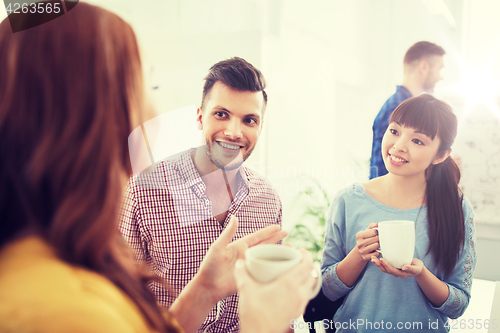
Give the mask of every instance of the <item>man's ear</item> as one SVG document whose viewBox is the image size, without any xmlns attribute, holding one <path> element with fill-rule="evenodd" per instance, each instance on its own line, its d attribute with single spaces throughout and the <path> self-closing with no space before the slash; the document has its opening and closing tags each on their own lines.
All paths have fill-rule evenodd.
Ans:
<svg viewBox="0 0 500 333">
<path fill-rule="evenodd" d="M 441 156 L 436 157 L 432 163 L 432 164 L 436 165 L 441 163 L 445 161 L 450 155 L 451 151 L 450 148 L 440 155 Z"/>
<path fill-rule="evenodd" d="M 428 61 L 424 59 L 421 59 L 418 65 L 419 70 L 422 74 L 427 72 L 430 67 L 430 65 Z"/>
<path fill-rule="evenodd" d="M 198 107 L 197 112 L 197 119 L 196 117 L 197 126 L 198 130 L 202 130 L 203 128 L 202 122 L 203 114 L 200 107 L 199 109 Z"/>
</svg>

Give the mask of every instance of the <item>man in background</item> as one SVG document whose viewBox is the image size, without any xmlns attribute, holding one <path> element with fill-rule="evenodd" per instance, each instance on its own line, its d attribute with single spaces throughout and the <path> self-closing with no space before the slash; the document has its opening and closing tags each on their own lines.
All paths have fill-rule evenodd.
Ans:
<svg viewBox="0 0 500 333">
<path fill-rule="evenodd" d="M 242 58 L 232 58 L 213 65 L 205 78 L 201 106 L 197 111 L 197 127 L 202 131 L 204 145 L 191 149 L 154 165 L 152 169 L 130 179 L 126 192 L 120 227 L 122 233 L 134 251 L 138 260 L 147 263 L 153 274 L 167 282 L 172 290 L 155 280 L 149 285 L 160 304 L 169 307 L 180 292 L 196 274 L 205 255 L 211 245 L 220 235 L 227 226 L 232 216 L 236 216 L 240 222 L 234 238 L 238 239 L 271 225 L 281 226 L 282 208 L 280 199 L 269 183 L 253 171 L 247 168 L 243 163 L 251 154 L 256 145 L 262 129 L 267 100 L 264 77 L 258 69 Z M 200 328 L 198 332 L 239 332 L 238 311 L 238 296 L 234 294 L 219 301 Z M 235 285 L 230 288 L 236 294 L 236 287 L 231 271 L 227 285 Z"/>
<path fill-rule="evenodd" d="M 444 66 L 443 59 L 445 52 L 443 48 L 433 43 L 425 41 L 420 41 L 411 46 L 406 53 L 404 59 L 404 75 L 402 85 L 398 85 L 396 91 L 384 104 L 375 119 L 373 126 L 373 134 L 372 153 L 370 161 L 370 179 L 387 174 L 387 170 L 384 164 L 381 149 L 382 138 L 387 129 L 390 116 L 398 105 L 410 97 L 419 95 L 423 92 L 433 92 L 436 83 L 441 80 L 440 71 Z"/>
</svg>

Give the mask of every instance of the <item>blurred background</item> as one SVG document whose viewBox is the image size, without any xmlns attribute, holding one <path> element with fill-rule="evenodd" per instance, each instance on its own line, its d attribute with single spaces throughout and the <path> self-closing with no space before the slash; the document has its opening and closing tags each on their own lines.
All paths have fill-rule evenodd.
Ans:
<svg viewBox="0 0 500 333">
<path fill-rule="evenodd" d="M 498 105 L 500 74 L 500 1 L 495 0 L 228 0 L 101 0 L 88 2 L 100 5 L 119 14 L 133 26 L 137 34 L 144 54 L 146 74 L 154 96 L 158 115 L 189 105 L 199 106 L 204 78 L 210 66 L 221 60 L 236 56 L 243 57 L 262 71 L 267 79 L 269 102 L 258 147 L 247 163 L 269 179 L 277 189 L 283 202 L 284 229 L 294 230 L 295 238 L 307 242 L 310 248 L 321 248 L 324 219 L 332 198 L 338 190 L 354 182 L 367 182 L 372 139 L 372 123 L 383 103 L 403 81 L 403 55 L 413 43 L 424 40 L 438 44 L 446 50 L 445 67 L 440 74 L 445 78 L 436 85 L 436 96 L 445 100 L 453 106 L 460 120 L 459 136 L 453 150 L 462 157 L 463 189 L 476 211 L 478 263 L 474 277 L 491 280 L 500 280 L 500 266 L 493 264 L 500 246 L 500 127 Z M 7 15 L 2 7 L 0 14 L 3 18 Z M 191 121 L 195 128 L 195 112 Z"/>
</svg>

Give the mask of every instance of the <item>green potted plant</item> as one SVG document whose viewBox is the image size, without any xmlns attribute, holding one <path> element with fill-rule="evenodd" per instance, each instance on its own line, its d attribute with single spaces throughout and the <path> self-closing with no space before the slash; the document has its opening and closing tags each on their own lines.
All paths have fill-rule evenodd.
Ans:
<svg viewBox="0 0 500 333">
<path fill-rule="evenodd" d="M 295 247 L 303 247 L 310 251 L 313 256 L 314 261 L 321 262 L 324 240 L 326 219 L 327 219 L 332 199 L 329 195 L 317 180 L 313 180 L 314 184 L 299 193 L 298 198 L 302 204 L 304 211 L 299 220 L 292 228 L 289 232 L 286 242 L 290 243 Z"/>
</svg>

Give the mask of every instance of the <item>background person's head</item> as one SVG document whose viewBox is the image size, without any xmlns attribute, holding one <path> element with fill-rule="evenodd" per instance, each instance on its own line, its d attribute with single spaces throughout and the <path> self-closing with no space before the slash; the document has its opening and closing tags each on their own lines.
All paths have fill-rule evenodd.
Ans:
<svg viewBox="0 0 500 333">
<path fill-rule="evenodd" d="M 254 149 L 261 131 L 267 100 L 265 89 L 265 80 L 261 72 L 252 65 L 243 59 L 237 57 L 219 62 L 211 67 L 208 74 L 205 78 L 201 107 L 198 111 L 197 119 L 199 127 L 203 132 L 205 143 L 205 151 L 212 164 L 221 169 L 232 170 L 240 166 L 242 162 L 248 158 Z"/>
<path fill-rule="evenodd" d="M 54 248 L 61 259 L 90 269 L 106 276 L 128 294 L 137 304 L 153 327 L 163 331 L 167 325 L 153 297 L 142 283 L 143 278 L 125 258 L 126 247 L 117 229 L 118 212 L 125 183 L 131 172 L 127 141 L 133 126 L 138 124 L 143 103 L 143 87 L 140 55 L 135 35 L 130 25 L 111 12 L 85 3 L 79 3 L 75 8 L 57 19 L 17 33 L 12 32 L 8 17 L 0 25 L 0 115 L 0 199 L 0 248 L 22 233 L 33 233 L 42 237 Z M 15 14 L 17 22 L 34 19 L 28 13 Z"/>
<path fill-rule="evenodd" d="M 420 41 L 411 46 L 407 51 L 404 58 L 404 69 L 405 77 L 411 77 L 413 84 L 418 85 L 421 91 L 432 92 L 434 91 L 435 84 L 441 79 L 440 70 L 444 67 L 443 58 L 445 52 L 443 48 L 433 43 L 425 41 Z"/>
</svg>

